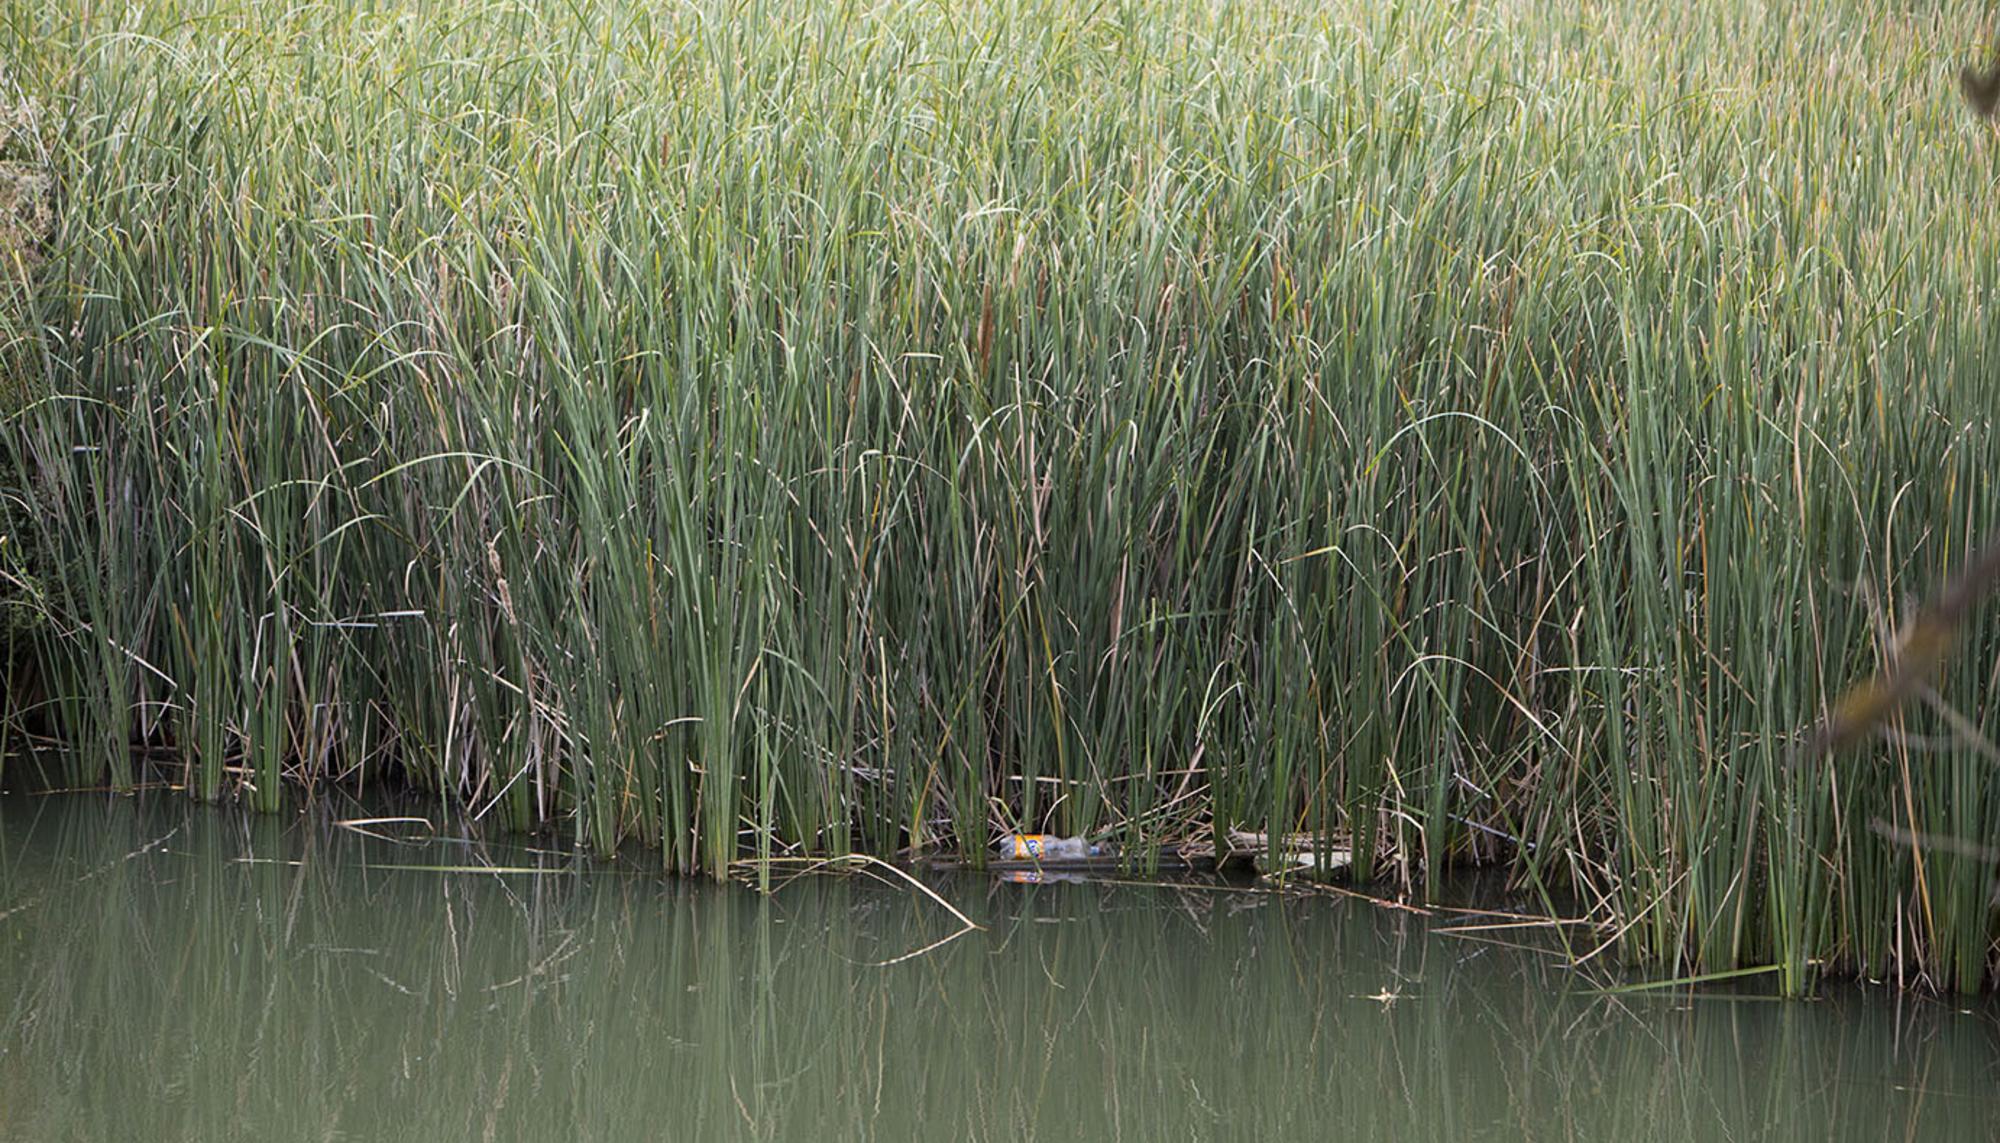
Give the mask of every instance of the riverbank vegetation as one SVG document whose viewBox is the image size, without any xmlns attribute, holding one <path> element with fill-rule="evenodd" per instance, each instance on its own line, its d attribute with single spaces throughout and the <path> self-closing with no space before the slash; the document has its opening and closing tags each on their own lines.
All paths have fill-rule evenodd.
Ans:
<svg viewBox="0 0 2000 1143">
<path fill-rule="evenodd" d="M 2000 622 L 1969 614 L 1924 703 L 1821 764 L 1795 763 L 1840 690 L 1896 657 L 1899 625 L 2000 523 L 1992 302 L 2000 251 L 1993 134 L 1956 100 L 1983 10 L 1718 4 L 1663 19 L 1655 5 L 972 3 L 371 2 L 0 0 L 0 46 L 19 85 L 45 107 L 56 216 L 31 297 L 7 313 L 5 370 L 24 379 L 0 445 L 10 547 L 35 557 L 38 620 L 12 641 L 6 775 L 127 787 L 154 771 L 197 794 L 278 806 L 288 785 L 408 783 L 515 826 L 557 828 L 602 854 L 637 840 L 674 870 L 719 873 L 738 855 L 983 847 L 996 828 L 1116 836 L 1130 853 L 1247 830 L 1352 848 L 1357 875 L 1415 881 L 1453 861 L 1494 860 L 1588 903 L 1608 952 L 1690 973 L 1776 965 L 1794 990 L 1828 969 L 1972 990 L 1993 964 L 2000 769 L 1993 759 Z"/>
</svg>

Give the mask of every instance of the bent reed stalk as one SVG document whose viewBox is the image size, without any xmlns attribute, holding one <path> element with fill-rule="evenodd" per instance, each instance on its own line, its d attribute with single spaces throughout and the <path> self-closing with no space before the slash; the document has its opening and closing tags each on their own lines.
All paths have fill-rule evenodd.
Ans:
<svg viewBox="0 0 2000 1143">
<path fill-rule="evenodd" d="M 60 213 L 30 305 L 10 309 L 5 370 L 27 380 L 0 442 L 10 541 L 42 589 L 41 622 L 10 646 L 9 767 L 128 786 L 142 744 L 199 796 L 278 806 L 284 784 L 406 782 L 519 828 L 560 827 L 600 854 L 638 838 L 672 869 L 722 875 L 738 857 L 984 847 L 993 828 L 1118 835 L 1127 852 L 1246 830 L 1351 845 L 1361 878 L 1503 858 L 1530 884 L 1584 895 L 1627 959 L 1700 975 L 1770 965 L 1797 992 L 1824 969 L 1977 989 L 1994 961 L 1993 863 L 1906 839 L 2000 837 L 2000 775 L 1962 728 L 1993 738 L 2000 623 L 1973 612 L 1936 687 L 1956 723 L 1917 711 L 1824 767 L 1787 764 L 1835 695 L 1891 653 L 1898 620 L 2000 522 L 1993 423 L 1994 141 L 1951 86 L 1979 9 L 1907 14 L 1845 3 L 1792 12 L 1729 2 L 1661 21 L 1655 5 L 1241 5 L 594 0 L 474 3 L 0 0 L 0 51 L 47 110 Z"/>
</svg>

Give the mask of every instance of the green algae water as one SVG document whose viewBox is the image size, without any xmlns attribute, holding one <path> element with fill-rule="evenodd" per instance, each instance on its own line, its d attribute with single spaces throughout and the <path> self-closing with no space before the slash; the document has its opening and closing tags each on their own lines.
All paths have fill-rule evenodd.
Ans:
<svg viewBox="0 0 2000 1143">
<path fill-rule="evenodd" d="M 1992 1000 L 1937 1000 L 1858 985 L 1828 988 L 1817 1000 L 1779 1001 L 1740 990 L 1604 995 L 1597 981 L 1527 949 L 1437 932 L 1447 922 L 1334 896 L 1272 896 L 1239 885 L 1015 884 L 964 874 L 929 879 L 940 894 L 984 927 L 919 953 L 960 926 L 918 893 L 858 877 L 803 877 L 768 895 L 502 843 L 435 837 L 409 822 L 341 829 L 325 815 L 251 817 L 179 802 L 77 797 L 0 798 L 0 1140 L 708 1140 L 1711 1139 L 1990 1139 L 2000 1127 L 2000 1017 Z"/>
</svg>

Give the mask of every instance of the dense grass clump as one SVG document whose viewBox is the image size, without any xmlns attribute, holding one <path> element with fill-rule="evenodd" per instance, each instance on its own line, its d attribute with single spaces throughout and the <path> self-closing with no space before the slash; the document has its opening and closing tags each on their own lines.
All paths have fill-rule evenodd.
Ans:
<svg viewBox="0 0 2000 1143">
<path fill-rule="evenodd" d="M 1777 964 L 1795 989 L 1820 965 L 1977 988 L 1994 957 L 1991 857 L 1895 838 L 2000 838 L 2000 770 L 1976 742 L 1995 735 L 2000 623 L 1975 614 L 1937 682 L 1939 703 L 1827 765 L 1794 765 L 1795 749 L 1841 686 L 1894 654 L 1894 627 L 1997 523 L 1994 138 L 1952 94 L 1978 13 L 1719 4 L 1664 20 L 1656 5 L 1072 3 L 542 2 L 0 0 L 7 62 L 50 111 L 59 219 L 32 303 L 10 312 L 6 364 L 43 394 L 8 414 L 0 481 L 42 566 L 46 613 L 9 715 L 17 766 L 130 785 L 140 745 L 197 794 L 278 805 L 282 784 L 405 780 L 521 827 L 559 825 L 601 853 L 637 837 L 677 870 L 718 870 L 741 853 L 983 845 L 994 827 L 1118 834 L 1134 846 L 1253 830 L 1351 843 L 1363 876 L 1494 857 L 1586 895 L 1624 955 L 1698 972 Z"/>
</svg>

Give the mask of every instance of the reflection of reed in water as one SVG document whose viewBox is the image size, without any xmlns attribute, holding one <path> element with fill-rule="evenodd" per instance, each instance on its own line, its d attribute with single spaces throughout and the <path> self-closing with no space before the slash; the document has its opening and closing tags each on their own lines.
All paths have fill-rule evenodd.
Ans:
<svg viewBox="0 0 2000 1143">
<path fill-rule="evenodd" d="M 806 879 L 767 899 L 732 888 L 620 875 L 432 873 L 418 867 L 530 866 L 522 854 L 442 842 L 424 848 L 175 806 L 166 819 L 125 802 L 56 809 L 32 837 L 0 829 L 5 873 L 32 872 L 64 907 L 22 914 L 0 930 L 0 1038 L 10 1102 L 0 1109 L 5 1138 L 766 1140 L 1325 1138 L 1329 1123 L 1358 1139 L 1927 1137 L 1990 1121 L 1978 1100 L 2000 1056 L 1985 1025 L 1942 1006 L 1893 1006 L 1852 991 L 1815 1005 L 1777 1005 L 1711 988 L 1698 999 L 1570 994 L 1578 979 L 1531 952 L 1426 934 L 1420 918 L 1321 899 L 1282 899 L 1229 887 L 1009 886 L 962 877 L 937 886 L 984 928 L 915 961 L 872 967 L 955 926 L 913 895 L 851 879 Z"/>
</svg>

